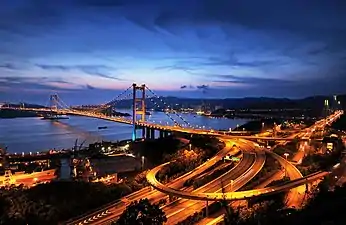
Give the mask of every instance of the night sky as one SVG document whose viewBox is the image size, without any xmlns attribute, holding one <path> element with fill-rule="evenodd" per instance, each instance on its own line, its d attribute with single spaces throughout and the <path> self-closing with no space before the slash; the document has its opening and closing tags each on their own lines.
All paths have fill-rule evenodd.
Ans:
<svg viewBox="0 0 346 225">
<path fill-rule="evenodd" d="M 51 92 L 57 92 L 69 103 L 96 103 L 111 99 L 134 82 L 139 84 L 145 83 L 158 94 L 183 97 L 225 98 L 230 97 L 287 97 L 298 98 L 313 95 L 343 93 L 346 85 L 346 0 L 323 0 L 152 0 L 0 0 L 0 101 L 44 101 Z"/>
</svg>

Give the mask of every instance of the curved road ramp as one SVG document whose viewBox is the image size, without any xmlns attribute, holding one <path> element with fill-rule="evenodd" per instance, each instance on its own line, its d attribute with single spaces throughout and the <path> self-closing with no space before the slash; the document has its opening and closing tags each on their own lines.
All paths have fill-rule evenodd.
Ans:
<svg viewBox="0 0 346 225">
<path fill-rule="evenodd" d="M 270 187 L 252 190 L 246 191 L 237 192 L 217 193 L 193 193 L 181 191 L 168 187 L 161 183 L 156 179 L 156 175 L 162 168 L 171 162 L 168 162 L 157 167 L 151 170 L 147 175 L 147 179 L 151 186 L 160 191 L 166 194 L 188 199 L 195 200 L 211 201 L 228 200 L 242 200 L 255 197 L 266 195 L 274 194 L 280 192 L 286 191 L 293 188 L 297 187 L 303 184 L 309 183 L 317 180 L 329 174 L 329 172 L 319 172 L 309 175 L 305 177 L 290 181 L 284 184 Z"/>
</svg>

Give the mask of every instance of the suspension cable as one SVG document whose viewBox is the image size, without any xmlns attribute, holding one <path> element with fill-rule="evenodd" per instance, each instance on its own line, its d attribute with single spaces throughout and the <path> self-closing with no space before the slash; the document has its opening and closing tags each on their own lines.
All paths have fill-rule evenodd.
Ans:
<svg viewBox="0 0 346 225">
<path fill-rule="evenodd" d="M 170 116 L 168 112 L 164 111 L 165 115 L 171 120 L 175 123 L 173 124 L 180 126 L 178 127 L 182 127 L 175 119 Z M 155 101 L 154 103 L 153 99 L 148 96 L 146 96 L 147 98 L 148 99 L 156 106 L 160 109 L 160 107 L 162 110 L 162 106 L 161 108 Z"/>
<path fill-rule="evenodd" d="M 194 127 L 179 114 L 174 111 L 176 110 L 171 109 L 171 107 L 165 102 L 156 94 L 150 89 L 146 86 L 146 89 L 154 95 L 154 97 L 155 97 L 161 101 L 164 105 L 176 115 L 185 123 L 190 127 L 192 128 Z"/>
</svg>

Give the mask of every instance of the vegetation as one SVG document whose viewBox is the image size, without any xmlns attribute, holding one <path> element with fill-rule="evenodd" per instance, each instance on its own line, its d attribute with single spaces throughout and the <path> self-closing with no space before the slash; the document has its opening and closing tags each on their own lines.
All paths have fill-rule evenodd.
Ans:
<svg viewBox="0 0 346 225">
<path fill-rule="evenodd" d="M 132 191 L 136 191 L 141 189 L 147 186 L 149 186 L 149 184 L 146 178 L 146 176 L 149 171 L 150 170 L 146 170 L 142 172 L 134 176 L 135 177 L 124 178 L 124 183 L 125 183 L 130 187 Z"/>
<path fill-rule="evenodd" d="M 304 176 L 322 170 L 329 170 L 329 169 L 340 161 L 341 153 L 344 148 L 343 144 L 339 142 L 341 141 L 340 140 L 336 140 L 333 144 L 337 147 L 331 152 L 327 152 L 324 154 L 312 154 L 307 156 L 303 159 L 302 164 L 297 166 L 297 167 L 301 172 Z"/>
<path fill-rule="evenodd" d="M 289 225 L 293 224 L 300 225 L 312 224 L 317 225 L 327 224 L 334 225 L 344 224 L 346 218 L 346 214 L 343 212 L 346 205 L 346 198 L 343 197 L 346 195 L 346 186 L 338 187 L 333 191 L 328 191 L 328 178 L 324 182 L 320 183 L 319 187 L 316 192 L 312 193 L 313 197 L 308 202 L 303 209 L 299 210 L 285 208 L 283 200 L 284 196 L 284 193 L 264 197 L 254 198 L 248 201 L 248 207 L 244 207 L 234 208 L 229 206 L 229 202 L 225 201 L 216 202 L 209 205 L 209 214 L 211 215 L 215 212 L 222 209 L 225 211 L 225 215 L 223 224 L 230 225 L 256 225 L 260 224 L 273 225 Z M 205 209 L 195 213 L 179 223 L 179 225 L 191 225 L 202 220 L 205 216 Z"/>
<path fill-rule="evenodd" d="M 168 161 L 170 161 L 166 159 L 170 157 L 170 155 L 175 154 L 180 147 L 181 144 L 179 140 L 172 136 L 170 136 L 166 138 L 162 138 L 154 140 L 147 140 L 143 142 L 133 143 L 131 146 L 132 151 L 137 155 L 143 156 L 153 165 L 157 165 Z"/>
<path fill-rule="evenodd" d="M 160 205 L 158 204 L 151 204 L 148 199 L 142 199 L 138 202 L 136 201 L 131 203 L 125 210 L 118 220 L 119 221 L 112 223 L 115 225 L 162 225 L 163 223 L 167 221 L 167 219 L 165 213 L 160 209 Z"/>
<path fill-rule="evenodd" d="M 272 157 L 267 157 L 264 165 L 260 172 L 248 183 L 238 191 L 242 191 L 249 190 L 255 188 L 263 182 L 268 179 L 281 169 L 281 167 L 279 163 Z"/>
<path fill-rule="evenodd" d="M 284 176 L 284 177 L 278 180 L 275 180 L 269 183 L 268 186 L 268 187 L 272 186 L 281 185 L 285 183 L 290 181 L 290 178 L 286 176 Z"/>
<path fill-rule="evenodd" d="M 280 119 L 262 119 L 258 120 L 253 120 L 246 123 L 233 130 L 238 131 L 243 131 L 244 128 L 247 131 L 261 132 L 264 129 L 271 129 L 274 125 L 274 123 L 279 124 L 283 121 Z M 264 123 L 264 128 L 263 126 Z"/>
<path fill-rule="evenodd" d="M 335 130 L 340 130 L 345 131 L 346 129 L 346 116 L 344 113 L 339 119 L 332 124 L 332 128 L 337 129 Z"/>
<path fill-rule="evenodd" d="M 60 182 L 62 181 L 45 184 L 41 184 L 29 189 L 24 188 L 23 186 L 6 188 L 0 189 L 0 224 L 9 224 L 13 225 L 20 224 L 35 224 L 39 225 L 43 224 L 57 224 L 62 221 L 78 216 L 86 212 L 118 199 L 125 195 L 129 194 L 131 190 L 126 184 L 115 184 L 107 186 L 101 183 L 69 182 Z"/>
<path fill-rule="evenodd" d="M 194 147 L 190 150 L 182 149 L 175 153 L 170 155 L 166 155 L 165 159 L 168 161 L 174 161 L 160 171 L 157 175 L 158 180 L 162 182 L 167 182 L 182 175 L 183 174 L 190 171 L 203 163 L 217 153 L 224 145 L 214 138 L 196 136 L 192 138 L 190 144 Z"/>
<path fill-rule="evenodd" d="M 196 189 L 202 186 L 219 177 L 227 172 L 232 168 L 233 168 L 234 164 L 232 163 L 230 163 L 219 169 L 217 169 L 211 173 L 198 179 L 194 180 L 192 184 L 194 189 Z"/>
<path fill-rule="evenodd" d="M 288 209 L 284 209 L 283 205 L 277 204 L 280 201 L 275 201 L 270 204 L 261 204 L 257 207 L 253 207 L 255 210 L 251 212 L 246 216 L 239 218 L 238 223 L 240 225 L 256 225 L 260 224 L 273 225 L 289 225 L 293 224 L 298 225 L 304 225 L 308 224 L 321 225 L 323 224 L 334 225 L 344 224 L 346 218 L 346 214 L 343 212 L 346 205 L 346 200 L 344 197 L 346 194 L 346 186 L 337 188 L 333 191 L 329 191 L 326 185 L 327 182 L 322 182 L 319 186 L 318 190 L 302 210 Z M 236 223 L 227 223 L 226 224 L 232 225 Z"/>
<path fill-rule="evenodd" d="M 318 171 L 323 170 L 328 170 L 339 161 L 340 157 L 340 153 L 336 152 L 331 152 L 333 153 L 323 155 L 317 154 L 312 155 L 305 157 L 302 163 L 303 164 L 296 167 L 302 172 L 302 174 L 305 176 Z"/>
<path fill-rule="evenodd" d="M 281 156 L 285 155 L 284 154 L 284 153 L 288 153 L 288 159 L 292 159 L 293 155 L 294 156 L 298 149 L 299 142 L 295 140 L 293 141 L 292 141 L 283 146 L 277 146 L 273 151 L 277 154 Z"/>
<path fill-rule="evenodd" d="M 10 118 L 27 117 L 36 117 L 37 115 L 36 113 L 27 111 L 21 111 L 9 109 L 1 109 L 0 112 L 0 118 Z"/>
<path fill-rule="evenodd" d="M 200 178 L 201 177 L 211 173 L 217 168 L 223 165 L 224 163 L 223 159 L 216 162 L 216 163 L 205 170 L 204 173 L 192 179 L 186 180 L 183 185 L 183 187 L 189 187 L 193 184 L 195 180 Z"/>
</svg>

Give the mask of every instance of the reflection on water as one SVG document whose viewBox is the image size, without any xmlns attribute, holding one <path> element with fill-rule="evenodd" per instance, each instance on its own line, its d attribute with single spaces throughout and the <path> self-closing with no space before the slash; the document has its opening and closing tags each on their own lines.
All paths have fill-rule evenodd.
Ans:
<svg viewBox="0 0 346 225">
<path fill-rule="evenodd" d="M 105 140 L 117 140 L 130 139 L 131 135 L 132 127 L 129 125 L 117 123 L 85 117 L 72 116 L 67 120 L 56 121 L 42 120 L 39 118 L 27 118 L 5 119 L 0 119 L 0 143 L 8 146 L 10 152 L 33 152 L 46 150 L 54 148 L 58 149 L 65 148 L 72 148 L 77 138 L 79 143 L 85 141 L 85 145 L 98 141 Z M 182 115 L 189 123 L 207 128 L 228 130 L 229 128 L 233 128 L 246 122 L 245 120 L 215 119 L 187 114 Z M 162 124 L 174 124 L 164 113 L 158 112 L 153 112 L 152 116 L 148 116 L 149 121 Z M 171 115 L 173 119 L 177 120 L 180 124 L 184 123 L 175 115 Z M 98 127 L 107 127 L 107 129 L 98 129 Z"/>
</svg>

